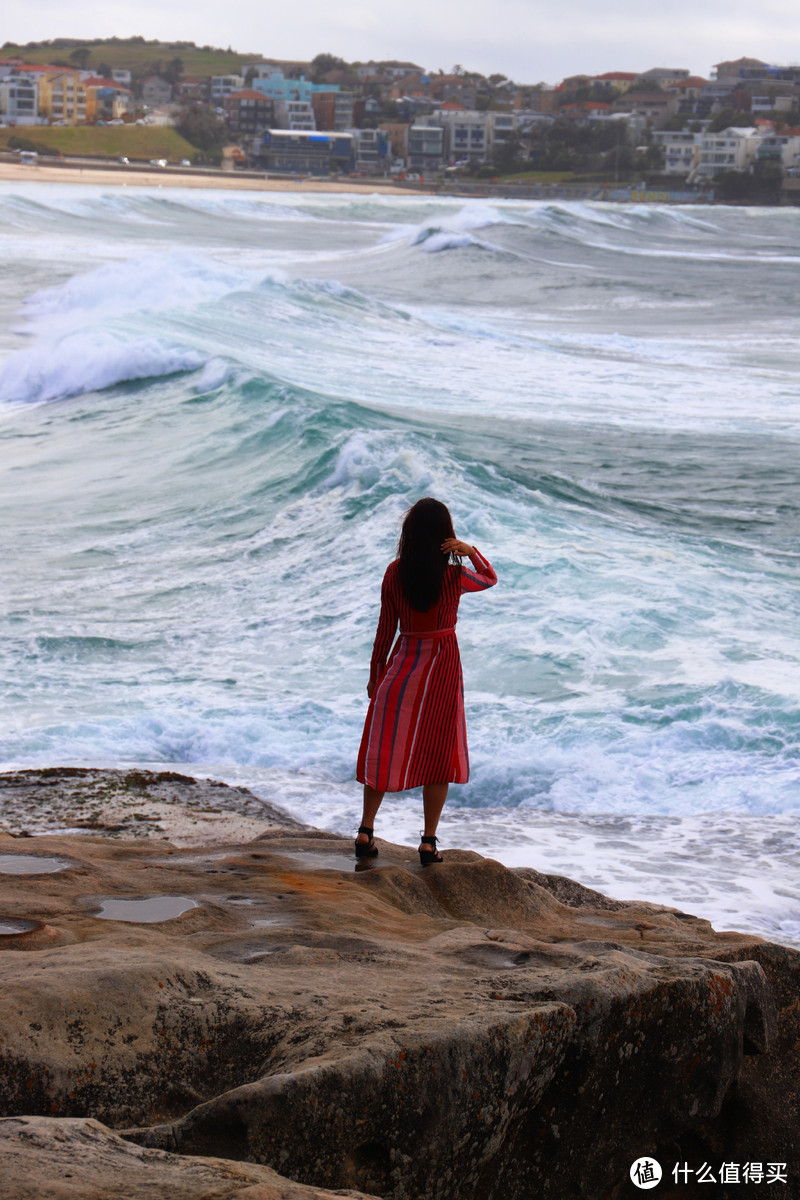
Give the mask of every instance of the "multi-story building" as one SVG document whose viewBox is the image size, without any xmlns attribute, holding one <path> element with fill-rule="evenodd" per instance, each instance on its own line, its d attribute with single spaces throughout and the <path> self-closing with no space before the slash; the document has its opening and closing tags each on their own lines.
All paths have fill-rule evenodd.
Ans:
<svg viewBox="0 0 800 1200">
<path fill-rule="evenodd" d="M 316 91 L 339 91 L 338 85 L 316 85 L 302 75 L 297 78 L 286 77 L 283 72 L 272 69 L 269 74 L 252 78 L 251 86 L 276 102 L 281 101 L 299 101 L 311 104 L 312 98 Z"/>
<path fill-rule="evenodd" d="M 41 75 L 39 82 L 39 101 L 41 114 L 52 122 L 74 124 L 83 122 L 87 119 L 86 104 L 86 87 L 80 71 L 66 69 L 54 69 Z"/>
<path fill-rule="evenodd" d="M 794 175 L 798 173 L 800 166 L 800 129 L 795 127 L 785 128 L 779 133 L 770 133 L 762 138 L 757 151 L 757 161 L 761 162 L 768 161 L 779 162 L 784 169 Z"/>
<path fill-rule="evenodd" d="M 402 122 L 382 122 L 380 128 L 389 139 L 391 152 L 395 159 L 400 160 L 405 164 L 408 153 L 408 142 L 409 124 Z"/>
<path fill-rule="evenodd" d="M 474 110 L 467 110 L 455 105 L 445 105 L 437 110 L 421 124 L 435 128 L 441 128 L 443 132 L 442 147 L 442 154 L 445 159 L 455 161 L 464 159 L 477 160 L 485 159 L 489 155 L 491 140 L 491 114 Z"/>
<path fill-rule="evenodd" d="M 392 60 L 380 62 L 371 61 L 365 64 L 360 64 L 355 68 L 359 79 L 367 80 L 378 77 L 402 78 L 412 73 L 421 74 L 423 69 L 412 63 Z"/>
<path fill-rule="evenodd" d="M 464 109 L 452 104 L 445 104 L 422 123 L 430 127 L 440 127 L 444 130 L 443 153 L 445 158 L 455 162 L 464 159 L 478 161 L 487 159 L 495 146 L 501 144 L 516 131 L 517 113 L 485 112 Z"/>
<path fill-rule="evenodd" d="M 343 131 L 352 123 L 353 97 L 343 92 L 337 83 L 316 84 L 301 75 L 297 78 L 286 77 L 281 71 L 272 70 L 269 75 L 252 78 L 252 87 L 274 101 L 276 125 L 286 128 L 311 131 L 317 128 L 315 110 L 319 112 L 326 126 L 336 131 Z"/>
<path fill-rule="evenodd" d="M 412 171 L 426 174 L 441 170 L 444 159 L 444 128 L 440 125 L 412 125 L 409 130 L 408 168 Z"/>
<path fill-rule="evenodd" d="M 312 132 L 316 130 L 316 125 L 313 108 L 310 102 L 303 100 L 274 100 L 275 127 L 295 131 L 301 131 Z"/>
<path fill-rule="evenodd" d="M 662 148 L 664 155 L 664 162 L 662 170 L 664 174 L 687 177 L 697 163 L 699 151 L 699 135 L 687 130 L 659 130 L 653 132 L 653 142 Z"/>
<path fill-rule="evenodd" d="M 19 74 L 6 76 L 0 79 L 0 114 L 5 124 L 17 126 L 34 125 L 39 123 L 39 79 L 34 75 Z"/>
<path fill-rule="evenodd" d="M 245 79 L 238 75 L 225 75 L 221 76 L 211 76 L 210 95 L 211 103 L 218 107 L 223 107 L 224 100 L 235 92 L 242 90 L 245 85 Z"/>
<path fill-rule="evenodd" d="M 708 180 L 723 172 L 747 170 L 756 160 L 761 135 L 756 128 L 732 127 L 720 132 L 699 134 L 699 138 L 697 163 L 689 176 L 690 180 Z"/>
<path fill-rule="evenodd" d="M 383 130 L 375 129 L 361 129 L 354 136 L 355 148 L 355 165 L 358 170 L 372 173 L 383 170 L 388 166 L 391 149 L 391 140 Z"/>
<path fill-rule="evenodd" d="M 317 130 L 324 130 L 345 131 L 352 128 L 354 124 L 354 116 L 355 98 L 351 92 L 327 90 L 313 92 L 311 100 Z"/>
<path fill-rule="evenodd" d="M 490 118 L 491 143 L 492 147 L 501 144 L 514 134 L 516 130 L 516 115 L 513 113 L 494 112 L 489 114 Z"/>
<path fill-rule="evenodd" d="M 85 110 L 87 122 L 118 119 L 133 108 L 133 97 L 129 90 L 108 79 L 89 77 L 84 82 L 86 98 Z"/>
<path fill-rule="evenodd" d="M 353 136 L 348 133 L 316 131 L 295 131 L 283 129 L 271 129 L 265 131 L 257 157 L 267 170 L 273 171 L 320 175 L 327 175 L 332 168 L 347 171 L 351 170 L 354 159 Z"/>
<path fill-rule="evenodd" d="M 664 92 L 640 92 L 628 91 L 613 102 L 612 107 L 612 113 L 640 114 L 646 117 L 650 124 L 656 128 L 660 127 L 677 111 L 678 103 L 678 97 Z"/>
<path fill-rule="evenodd" d="M 228 126 L 231 133 L 238 136 L 255 136 L 274 125 L 274 102 L 262 93 L 252 89 L 243 89 L 227 97 L 223 102 Z"/>
</svg>

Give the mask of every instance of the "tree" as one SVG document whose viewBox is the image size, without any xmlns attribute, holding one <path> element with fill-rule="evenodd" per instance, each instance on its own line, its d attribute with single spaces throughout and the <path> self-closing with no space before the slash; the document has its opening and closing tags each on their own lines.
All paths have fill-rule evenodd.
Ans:
<svg viewBox="0 0 800 1200">
<path fill-rule="evenodd" d="M 745 203 L 778 204 L 780 200 L 783 177 L 783 170 L 780 162 L 767 160 L 756 163 L 752 172 L 732 171 L 722 173 L 714 177 L 713 183 L 716 196 L 723 200 Z"/>
<path fill-rule="evenodd" d="M 82 70 L 87 69 L 91 58 L 91 50 L 87 47 L 83 46 L 75 49 L 69 54 L 70 63 Z"/>
<path fill-rule="evenodd" d="M 176 56 L 169 62 L 163 72 L 163 78 L 168 81 L 172 86 L 176 85 L 179 81 L 183 72 L 183 62 L 181 58 Z"/>
<path fill-rule="evenodd" d="M 330 71 L 335 69 L 344 70 L 348 70 L 348 64 L 341 58 L 328 53 L 322 53 L 315 56 L 311 63 L 311 74 L 312 82 L 318 82 L 320 78 Z"/>
<path fill-rule="evenodd" d="M 212 112 L 206 105 L 194 102 L 184 105 L 180 111 L 176 123 L 176 129 L 189 142 L 203 152 L 212 161 L 220 161 L 222 148 L 227 139 L 227 131 L 225 123 Z"/>
<path fill-rule="evenodd" d="M 502 141 L 495 144 L 492 153 L 492 162 L 495 172 L 499 175 L 506 175 L 511 174 L 521 169 L 522 143 L 518 134 L 514 131 Z"/>
<path fill-rule="evenodd" d="M 104 61 L 97 64 L 96 68 L 95 68 L 97 76 L 107 79 L 111 78 L 112 67 L 108 62 Z"/>
<path fill-rule="evenodd" d="M 720 132 L 730 127 L 749 127 L 753 120 L 752 115 L 749 111 L 741 112 L 727 105 L 713 117 L 708 127 L 708 132 Z"/>
</svg>

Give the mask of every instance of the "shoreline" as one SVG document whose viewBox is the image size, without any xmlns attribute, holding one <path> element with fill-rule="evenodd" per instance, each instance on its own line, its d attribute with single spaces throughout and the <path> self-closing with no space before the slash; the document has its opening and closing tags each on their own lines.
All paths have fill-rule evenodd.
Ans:
<svg viewBox="0 0 800 1200">
<path fill-rule="evenodd" d="M 379 193 L 400 196 L 437 193 L 420 187 L 411 189 L 389 181 L 373 179 L 342 182 L 327 179 L 301 178 L 276 179 L 222 172 L 216 174 L 155 168 L 151 169 L 124 168 L 97 166 L 53 166 L 0 162 L 0 183 L 37 182 L 129 187 L 208 189 L 277 192 L 302 192 L 310 194 Z"/>
</svg>

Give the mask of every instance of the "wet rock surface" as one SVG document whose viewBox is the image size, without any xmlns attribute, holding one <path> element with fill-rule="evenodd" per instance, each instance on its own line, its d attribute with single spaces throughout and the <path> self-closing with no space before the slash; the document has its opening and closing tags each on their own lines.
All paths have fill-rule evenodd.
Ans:
<svg viewBox="0 0 800 1200">
<path fill-rule="evenodd" d="M 0 854 L 33 853 L 66 862 L 63 871 L 24 876 L 0 873 L 0 910 L 7 921 L 35 922 L 32 931 L 0 939 L 0 1116 L 49 1118 L 27 1144 L 30 1160 L 44 1163 L 38 1196 L 102 1195 L 102 1164 L 120 1153 L 141 1154 L 151 1180 L 161 1164 L 227 1162 L 232 1190 L 185 1191 L 186 1196 L 239 1194 L 238 1164 L 260 1164 L 307 1188 L 349 1189 L 399 1200 L 526 1200 L 531 1196 L 604 1197 L 639 1194 L 626 1180 L 634 1158 L 787 1161 L 791 1178 L 781 1195 L 797 1195 L 798 1103 L 800 954 L 750 936 L 715 932 L 707 922 L 660 906 L 609 900 L 573 882 L 527 870 L 513 871 L 469 851 L 450 851 L 444 864 L 420 869 L 415 851 L 379 841 L 380 857 L 355 865 L 349 840 L 279 822 L 279 816 L 255 841 L 186 847 L 151 838 L 0 835 Z M 43 1190 L 49 1141 L 61 1129 L 66 1138 L 88 1139 L 84 1161 L 98 1165 L 84 1193 Z M 162 920 L 114 920 L 100 915 L 106 902 L 164 899 L 192 900 L 194 906 Z M 28 1197 L 24 1182 L 2 1183 L 4 1197 Z M 29 1135 L 13 1121 L 2 1132 L 10 1145 Z M 165 1182 L 162 1192 L 129 1195 L 185 1195 Z"/>
</svg>

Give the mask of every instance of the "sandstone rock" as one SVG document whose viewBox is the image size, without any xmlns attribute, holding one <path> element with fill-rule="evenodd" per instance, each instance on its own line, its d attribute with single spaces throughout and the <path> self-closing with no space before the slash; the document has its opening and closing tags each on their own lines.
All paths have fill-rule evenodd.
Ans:
<svg viewBox="0 0 800 1200">
<path fill-rule="evenodd" d="M 55 937 L 4 955 L 0 1019 L 0 1113 L 99 1119 L 145 1149 L 263 1164 L 307 1186 L 357 1189 L 397 1200 L 526 1200 L 530 1197 L 608 1197 L 622 1186 L 633 1158 L 684 1151 L 725 1156 L 740 1135 L 765 1148 L 762 1160 L 800 1161 L 796 1112 L 798 1097 L 797 983 L 800 955 L 737 933 L 715 933 L 708 923 L 662 906 L 611 901 L 568 881 L 506 868 L 471 852 L 450 851 L 444 864 L 422 870 L 413 851 L 381 842 L 379 859 L 354 864 L 350 842 L 316 831 L 274 826 L 250 843 L 180 849 L 160 841 L 62 837 L 6 840 L 2 849 L 58 857 L 68 868 L 51 874 L 0 877 L 0 912 L 41 922 Z M 174 919 L 145 924 L 100 919 L 101 900 L 184 896 L 196 905 Z"/>
<path fill-rule="evenodd" d="M 335 1197 L 368 1200 L 362 1192 L 321 1190 L 289 1181 L 263 1166 L 212 1159 L 189 1158 L 135 1146 L 93 1119 L 56 1119 L 40 1117 L 21 1117 L 0 1120 L 0 1194 L 6 1200 L 225 1200 L 331 1200 Z"/>
</svg>

